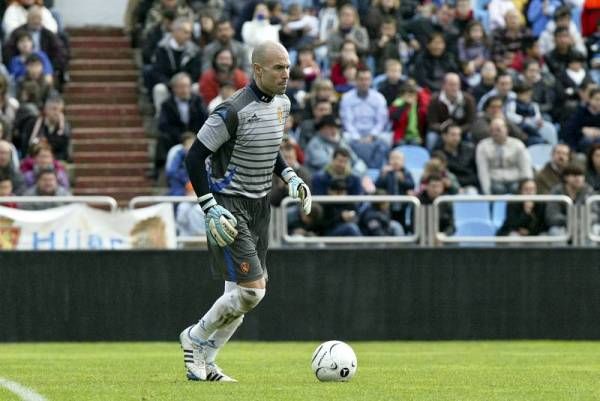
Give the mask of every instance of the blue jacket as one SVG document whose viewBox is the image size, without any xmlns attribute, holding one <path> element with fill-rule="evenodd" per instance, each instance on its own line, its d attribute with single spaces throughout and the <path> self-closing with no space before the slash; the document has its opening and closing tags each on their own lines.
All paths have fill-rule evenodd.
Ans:
<svg viewBox="0 0 600 401">
<path fill-rule="evenodd" d="M 176 196 L 183 196 L 187 194 L 185 188 L 186 184 L 189 180 L 188 174 L 184 163 L 186 152 L 183 148 L 178 151 L 170 164 L 165 166 L 165 170 L 169 189 L 167 195 Z"/>
<path fill-rule="evenodd" d="M 9 67 L 9 71 L 11 75 L 15 78 L 15 80 L 20 78 L 26 74 L 26 69 L 25 60 L 20 56 L 15 56 L 10 60 Z M 38 55 L 41 58 L 43 67 L 43 75 L 51 75 L 54 73 L 52 65 L 48 57 L 45 52 L 41 51 L 34 51 L 33 53 Z"/>
</svg>

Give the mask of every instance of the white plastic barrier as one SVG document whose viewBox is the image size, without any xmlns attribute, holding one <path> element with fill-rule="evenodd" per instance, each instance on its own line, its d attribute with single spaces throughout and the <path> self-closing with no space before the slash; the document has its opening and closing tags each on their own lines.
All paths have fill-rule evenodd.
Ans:
<svg viewBox="0 0 600 401">
<path fill-rule="evenodd" d="M 79 203 L 84 203 L 90 205 L 104 205 L 109 206 L 111 212 L 117 211 L 118 203 L 114 198 L 107 196 L 11 196 L 9 197 L 0 197 L 0 204 L 5 203 L 27 204 L 36 203 L 62 203 L 66 204 Z"/>
<path fill-rule="evenodd" d="M 408 203 L 413 205 L 414 234 L 402 236 L 356 236 L 352 237 L 328 236 L 316 236 L 310 237 L 289 235 L 286 209 L 289 204 L 300 202 L 287 196 L 281 203 L 281 226 L 283 241 L 289 243 L 326 243 L 345 244 L 368 243 L 372 244 L 389 243 L 417 243 L 421 235 L 423 225 L 419 198 L 412 196 L 388 195 L 366 195 L 326 196 L 321 195 L 312 197 L 313 204 L 318 203 L 349 203 L 372 202 L 385 202 Z"/>
<path fill-rule="evenodd" d="M 568 196 L 562 195 L 444 195 L 434 199 L 432 216 L 433 222 L 433 235 L 436 240 L 442 243 L 466 243 L 470 242 L 479 243 L 514 243 L 518 242 L 523 243 L 536 243 L 563 242 L 567 241 L 572 237 L 575 228 L 574 209 L 573 202 Z M 567 204 L 567 226 L 565 235 L 552 236 L 548 235 L 528 236 L 450 236 L 440 232 L 439 221 L 440 214 L 439 207 L 440 203 L 469 202 L 494 202 L 492 201 L 515 202 L 521 202 L 528 201 L 549 203 L 552 202 L 561 202 Z"/>
<path fill-rule="evenodd" d="M 584 216 L 585 220 L 585 229 L 587 237 L 593 242 L 596 243 L 600 242 L 600 236 L 593 230 L 594 217 L 597 219 L 600 218 L 600 216 L 594 216 L 593 217 L 592 204 L 600 202 L 600 195 L 593 195 L 586 199 Z"/>
</svg>

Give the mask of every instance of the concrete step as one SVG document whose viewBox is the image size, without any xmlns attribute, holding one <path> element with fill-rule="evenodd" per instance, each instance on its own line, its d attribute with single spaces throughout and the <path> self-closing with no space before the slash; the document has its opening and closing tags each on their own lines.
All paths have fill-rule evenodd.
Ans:
<svg viewBox="0 0 600 401">
<path fill-rule="evenodd" d="M 137 82 L 139 73 L 135 70 L 118 70 L 88 70 L 72 71 L 70 75 L 72 82 L 94 82 L 98 83 L 103 82 Z"/>
<path fill-rule="evenodd" d="M 124 36 L 108 36 L 88 35 L 84 36 L 76 35 L 70 39 L 70 43 L 71 49 L 90 48 L 130 48 L 130 42 L 128 38 Z"/>
<path fill-rule="evenodd" d="M 116 91 L 112 93 L 99 93 L 77 94 L 66 95 L 65 100 L 66 104 L 107 104 L 111 105 L 118 104 L 128 104 L 130 105 L 137 104 L 139 99 L 137 94 L 127 93 L 120 93 Z"/>
<path fill-rule="evenodd" d="M 151 140 L 146 138 L 139 139 L 135 138 L 120 138 L 122 139 L 100 137 L 97 139 L 73 139 L 71 142 L 73 146 L 73 151 L 77 153 L 82 152 L 112 152 L 135 151 L 143 151 L 148 152 L 148 150 Z"/>
<path fill-rule="evenodd" d="M 86 47 L 82 48 L 75 48 L 71 50 L 73 60 L 74 59 L 132 59 L 133 57 L 133 53 L 131 48 L 93 48 Z"/>
<path fill-rule="evenodd" d="M 120 207 L 127 207 L 130 200 L 137 196 L 146 196 L 155 194 L 155 189 L 150 186 L 145 186 L 143 187 L 130 188 L 114 187 L 80 188 L 74 188 L 74 195 L 93 196 L 109 196 L 117 200 Z"/>
<path fill-rule="evenodd" d="M 80 82 L 78 83 L 70 83 L 66 86 L 65 95 L 84 94 L 112 94 L 116 93 L 123 94 L 133 94 L 137 95 L 138 87 L 137 82 L 123 82 L 107 83 L 109 82 L 95 83 Z"/>
<path fill-rule="evenodd" d="M 145 162 L 111 163 L 79 163 L 74 166 L 75 176 L 76 178 L 85 177 L 100 177 L 123 176 L 134 176 L 145 177 L 153 168 L 153 164 L 147 161 Z"/>
<path fill-rule="evenodd" d="M 123 28 L 112 27 L 98 26 L 84 26 L 86 27 L 68 28 L 67 31 L 72 38 L 83 36 L 85 37 L 94 36 L 104 37 L 108 36 L 113 37 L 123 37 L 125 36 Z"/>
<path fill-rule="evenodd" d="M 137 70 L 137 66 L 135 64 L 133 60 L 127 59 L 100 60 L 96 59 L 77 59 L 71 61 L 69 65 L 71 72 L 75 71 L 88 70 L 97 70 L 99 69 L 104 70 L 108 69 L 123 70 Z"/>
<path fill-rule="evenodd" d="M 143 122 L 140 116 L 132 115 L 127 115 L 108 118 L 103 118 L 100 116 L 78 116 L 72 115 L 68 117 L 72 127 L 77 128 L 88 128 L 103 129 L 116 127 L 127 128 L 138 128 L 143 126 Z"/>
<path fill-rule="evenodd" d="M 147 150 L 143 151 L 121 151 L 117 152 L 113 151 L 74 152 L 72 158 L 75 163 L 113 163 L 118 164 L 141 163 L 149 161 L 149 154 Z"/>
<path fill-rule="evenodd" d="M 137 140 L 142 138 L 146 138 L 146 131 L 140 126 L 131 128 L 123 127 L 101 128 L 94 127 L 86 128 L 74 128 L 72 131 L 72 136 L 74 140 L 83 139 L 87 140 L 102 139 L 116 139 Z"/>
<path fill-rule="evenodd" d="M 109 104 L 99 104 L 95 105 L 85 104 L 69 104 L 65 107 L 65 111 L 68 117 L 75 116 L 103 116 L 109 118 L 113 118 L 123 116 L 139 116 L 139 109 L 137 104 L 125 104 L 121 105 Z"/>
<path fill-rule="evenodd" d="M 86 188 L 101 188 L 105 186 L 119 188 L 120 192 L 124 188 L 141 188 L 154 186 L 153 185 L 152 181 L 143 175 L 139 176 L 115 176 L 111 177 L 93 176 L 89 176 L 77 177 L 75 181 L 75 186 L 78 190 Z"/>
</svg>

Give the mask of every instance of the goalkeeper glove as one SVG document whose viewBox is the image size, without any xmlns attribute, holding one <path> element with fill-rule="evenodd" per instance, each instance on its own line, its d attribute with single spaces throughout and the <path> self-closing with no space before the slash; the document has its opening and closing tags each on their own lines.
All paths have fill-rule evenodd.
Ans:
<svg viewBox="0 0 600 401">
<path fill-rule="evenodd" d="M 217 245 L 221 247 L 224 247 L 231 244 L 234 240 L 238 233 L 236 229 L 237 221 L 235 217 L 226 209 L 217 203 L 212 194 L 209 193 L 197 199 L 205 215 L 206 233 L 208 240 L 211 245 Z"/>
<path fill-rule="evenodd" d="M 307 215 L 310 214 L 312 201 L 311 193 L 309 188 L 303 180 L 295 173 L 291 167 L 287 167 L 282 173 L 282 178 L 288 185 L 289 192 L 289 196 L 295 199 L 300 199 L 304 213 Z"/>
</svg>

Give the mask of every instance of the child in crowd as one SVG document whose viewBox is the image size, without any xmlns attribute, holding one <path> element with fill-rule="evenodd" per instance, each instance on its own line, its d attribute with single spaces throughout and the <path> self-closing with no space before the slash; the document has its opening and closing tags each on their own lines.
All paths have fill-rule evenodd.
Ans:
<svg viewBox="0 0 600 401">
<path fill-rule="evenodd" d="M 8 175 L 0 174 L 0 197 L 11 197 L 16 195 L 13 192 L 13 187 L 11 179 Z M 17 208 L 16 202 L 0 202 L 0 206 L 12 208 Z"/>
<path fill-rule="evenodd" d="M 528 135 L 526 143 L 528 146 L 541 143 L 548 143 L 553 145 L 557 143 L 557 136 L 555 128 L 551 124 L 544 121 L 541 114 L 538 104 L 532 101 L 533 89 L 528 83 L 523 82 L 515 85 L 514 90 L 517 96 L 517 98 L 508 102 L 506 106 L 506 115 L 508 119 L 514 123 Z"/>
</svg>

